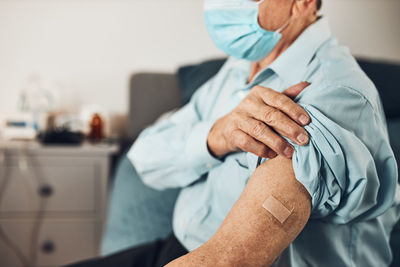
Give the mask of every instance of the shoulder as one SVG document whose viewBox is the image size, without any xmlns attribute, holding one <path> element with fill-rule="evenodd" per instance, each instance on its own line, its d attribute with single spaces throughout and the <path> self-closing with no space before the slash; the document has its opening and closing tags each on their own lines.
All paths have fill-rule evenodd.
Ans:
<svg viewBox="0 0 400 267">
<path fill-rule="evenodd" d="M 313 70 L 313 74 L 310 75 L 310 80 L 319 83 L 320 87 L 329 88 L 336 88 L 338 89 L 347 88 L 349 93 L 354 94 L 358 94 L 360 98 L 365 98 L 372 106 L 376 106 L 379 101 L 379 94 L 374 84 L 360 67 L 355 58 L 351 55 L 350 50 L 346 47 L 338 45 L 337 40 L 332 38 L 322 45 L 316 54 L 310 65 Z"/>
<path fill-rule="evenodd" d="M 371 114 L 384 120 L 384 114 L 379 94 L 375 86 L 359 66 L 356 60 L 350 53 L 349 49 L 338 45 L 335 39 L 329 39 L 318 51 L 309 65 L 309 69 L 307 79 L 311 84 L 297 99 L 300 104 L 311 105 L 318 109 L 336 122 L 353 125 L 356 120 L 360 118 L 360 113 L 366 110 Z"/>
</svg>

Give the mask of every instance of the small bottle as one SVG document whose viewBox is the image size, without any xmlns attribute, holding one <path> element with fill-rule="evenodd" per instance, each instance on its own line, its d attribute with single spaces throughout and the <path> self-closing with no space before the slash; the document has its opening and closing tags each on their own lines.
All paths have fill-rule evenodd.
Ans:
<svg viewBox="0 0 400 267">
<path fill-rule="evenodd" d="M 90 140 L 94 142 L 98 142 L 102 140 L 104 136 L 103 133 L 104 124 L 102 119 L 100 115 L 97 113 L 95 113 L 92 117 L 90 124 L 90 132 L 89 136 Z"/>
</svg>

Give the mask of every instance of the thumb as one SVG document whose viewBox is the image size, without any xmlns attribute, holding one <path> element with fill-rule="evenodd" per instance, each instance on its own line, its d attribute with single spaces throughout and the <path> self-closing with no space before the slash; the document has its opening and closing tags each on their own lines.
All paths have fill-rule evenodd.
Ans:
<svg viewBox="0 0 400 267">
<path fill-rule="evenodd" d="M 306 82 L 301 82 L 285 90 L 283 93 L 284 94 L 292 99 L 295 99 L 304 89 L 310 85 L 310 83 Z"/>
</svg>

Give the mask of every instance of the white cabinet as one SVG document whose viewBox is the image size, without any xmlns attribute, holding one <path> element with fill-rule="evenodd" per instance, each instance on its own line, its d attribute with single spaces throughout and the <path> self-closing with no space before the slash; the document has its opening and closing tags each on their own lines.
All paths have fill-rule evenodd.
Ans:
<svg viewBox="0 0 400 267">
<path fill-rule="evenodd" d="M 107 203 L 108 182 L 110 170 L 110 155 L 117 151 L 117 147 L 109 145 L 94 145 L 86 144 L 81 146 L 71 147 L 56 146 L 46 147 L 34 142 L 21 143 L 11 142 L 9 143 L 0 143 L 0 152 L 4 159 L 0 164 L 0 226 L 5 233 L 7 237 L 30 262 L 34 261 L 34 266 L 60 266 L 80 260 L 97 256 L 103 230 L 103 225 Z M 23 266 L 13 250 L 0 237 L 0 267 L 16 267 Z"/>
</svg>

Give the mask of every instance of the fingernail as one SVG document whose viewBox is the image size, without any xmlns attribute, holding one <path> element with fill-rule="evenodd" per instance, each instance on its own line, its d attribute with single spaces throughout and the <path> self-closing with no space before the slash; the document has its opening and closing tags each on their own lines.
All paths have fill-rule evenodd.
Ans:
<svg viewBox="0 0 400 267">
<path fill-rule="evenodd" d="M 308 142 L 308 138 L 307 135 L 306 135 L 302 133 L 298 135 L 297 139 L 300 144 L 304 144 Z"/>
<path fill-rule="evenodd" d="M 285 156 L 290 158 L 291 156 L 292 158 L 293 152 L 294 152 L 292 147 L 290 146 L 289 146 L 285 148 L 284 153 Z"/>
<path fill-rule="evenodd" d="M 308 117 L 302 114 L 301 116 L 300 114 L 299 120 L 303 125 L 307 125 L 309 120 L 308 121 Z"/>
</svg>

